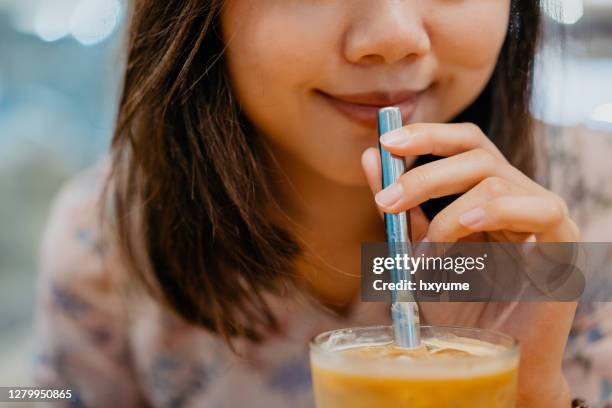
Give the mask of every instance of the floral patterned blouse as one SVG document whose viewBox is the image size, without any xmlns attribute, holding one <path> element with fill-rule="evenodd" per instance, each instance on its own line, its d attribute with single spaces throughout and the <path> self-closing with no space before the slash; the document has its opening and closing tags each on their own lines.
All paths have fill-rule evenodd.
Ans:
<svg viewBox="0 0 612 408">
<path fill-rule="evenodd" d="M 122 284 L 126 273 L 112 246 L 97 227 L 99 195 L 105 168 L 105 163 L 80 175 L 64 187 L 54 204 L 41 248 L 37 314 L 37 351 L 33 365 L 34 380 L 39 386 L 70 387 L 76 396 L 69 406 L 106 407 L 237 407 L 296 408 L 313 406 L 308 358 L 308 341 L 313 335 L 332 328 L 390 323 L 388 305 L 356 302 L 345 317 L 340 317 L 295 293 L 287 293 L 281 298 L 269 298 L 271 306 L 280 323 L 281 331 L 261 344 L 236 341 L 237 353 L 232 353 L 222 339 L 200 328 L 187 324 L 142 293 L 126 290 Z M 612 191 L 602 191 L 602 185 L 611 190 L 610 182 L 600 183 L 612 173 L 612 164 L 608 158 L 612 149 L 612 137 L 579 129 L 573 132 L 554 134 L 547 149 L 551 165 L 546 178 L 549 185 L 566 198 L 583 231 L 585 241 L 612 241 Z M 568 342 L 564 368 L 574 396 L 581 396 L 597 408 L 612 402 L 612 303 L 595 304 L 583 298 Z M 569 179 L 564 171 L 569 160 L 584 177 Z M 587 137 L 592 139 L 590 144 L 583 143 Z"/>
</svg>

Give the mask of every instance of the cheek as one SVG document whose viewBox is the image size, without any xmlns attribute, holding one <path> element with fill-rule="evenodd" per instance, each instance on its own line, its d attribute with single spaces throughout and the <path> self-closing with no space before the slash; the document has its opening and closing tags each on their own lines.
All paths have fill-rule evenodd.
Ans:
<svg viewBox="0 0 612 408">
<path fill-rule="evenodd" d="M 457 10 L 443 9 L 430 19 L 430 34 L 434 51 L 439 65 L 438 76 L 439 87 L 436 96 L 439 113 L 435 119 L 442 121 L 450 120 L 468 106 L 482 91 L 489 80 L 496 65 L 507 32 L 509 11 L 509 1 L 469 0 L 462 2 L 461 11 Z"/>
<path fill-rule="evenodd" d="M 303 13 L 304 2 L 284 1 L 279 0 L 255 2 L 248 0 L 232 0 L 227 4 L 221 20 L 226 47 L 225 60 L 233 91 L 241 106 L 242 110 L 256 127 L 268 137 L 284 145 L 296 143 L 296 140 L 287 140 L 290 135 L 299 140 L 302 136 L 306 125 L 304 115 L 304 105 L 307 103 L 305 89 L 309 89 L 313 80 L 326 69 L 324 56 L 330 54 L 329 34 L 321 30 L 312 32 L 313 20 L 321 20 L 320 16 L 307 17 L 313 13 Z"/>
<path fill-rule="evenodd" d="M 466 2 L 461 11 L 450 15 L 450 10 L 445 14 L 444 10 L 437 15 L 436 20 L 432 24 L 432 42 L 437 55 L 440 59 L 441 65 L 446 66 L 472 70 L 489 69 L 495 64 L 507 32 L 509 12 L 509 1 L 472 0 Z"/>
<path fill-rule="evenodd" d="M 297 162 L 304 163 L 321 174 L 341 178 L 340 182 L 364 183 L 360 163 L 360 153 L 366 147 L 358 146 L 351 150 L 346 148 L 346 138 L 338 137 L 346 134 L 327 115 L 327 110 L 321 111 L 319 102 L 313 103 L 312 89 L 316 88 L 330 76 L 337 64 L 336 55 L 342 27 L 339 23 L 342 2 L 319 3 L 304 1 L 272 0 L 255 2 L 251 0 L 232 0 L 222 16 L 223 35 L 226 46 L 225 61 L 233 92 L 239 102 L 241 109 L 261 135 L 282 151 L 285 158 L 289 157 Z"/>
<path fill-rule="evenodd" d="M 228 71 L 234 90 L 242 103 L 249 104 L 252 98 L 262 99 L 275 91 L 275 84 L 283 83 L 291 79 L 291 71 L 286 70 L 284 61 L 288 56 L 287 52 L 296 45 L 291 43 L 291 36 L 281 41 L 277 41 L 278 33 L 282 32 L 284 23 L 275 18 L 271 11 L 266 12 L 266 2 L 262 2 L 262 7 L 253 7 L 250 1 L 232 1 L 231 7 L 227 7 L 222 19 L 224 41 L 226 45 L 225 58 Z"/>
<path fill-rule="evenodd" d="M 294 2 L 235 0 L 230 3 L 222 17 L 223 34 L 227 49 L 225 55 L 228 70 L 234 89 L 242 104 L 255 109 L 265 109 L 267 104 L 275 103 L 275 99 L 282 98 L 283 103 L 289 102 L 286 98 L 287 94 L 304 87 L 322 67 L 321 62 L 316 59 L 326 53 L 320 46 L 326 42 L 317 39 L 321 34 L 312 32 L 310 21 L 299 12 L 299 2 Z"/>
</svg>

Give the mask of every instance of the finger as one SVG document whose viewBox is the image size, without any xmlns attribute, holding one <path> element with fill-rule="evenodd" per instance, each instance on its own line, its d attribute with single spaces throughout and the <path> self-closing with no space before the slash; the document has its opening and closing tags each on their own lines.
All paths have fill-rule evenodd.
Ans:
<svg viewBox="0 0 612 408">
<path fill-rule="evenodd" d="M 579 240 L 579 232 L 577 226 L 569 217 L 566 205 L 560 198 L 550 193 L 543 195 L 522 195 L 519 189 L 513 189 L 511 183 L 507 184 L 509 189 L 507 194 L 500 193 L 499 182 L 489 184 L 499 184 L 494 190 L 498 189 L 497 198 L 487 198 L 487 194 L 481 192 L 471 191 L 467 193 L 440 213 L 431 223 L 427 235 L 428 239 L 435 242 L 453 242 L 466 236 L 479 232 L 497 232 L 512 233 L 523 237 L 534 236 L 539 242 L 575 242 Z"/>
<path fill-rule="evenodd" d="M 417 206 L 430 199 L 464 192 L 470 189 L 486 178 L 494 176 L 508 179 L 527 188 L 536 184 L 506 162 L 502 162 L 483 149 L 477 149 L 422 165 L 411 170 L 402 175 L 398 181 L 376 194 L 376 201 L 383 211 L 394 213 L 400 212 Z"/>
<path fill-rule="evenodd" d="M 501 160 L 506 161 L 505 157 L 488 137 L 482 131 L 479 127 L 471 123 L 447 124 L 434 124 L 421 123 L 408 125 L 401 128 L 384 134 L 380 140 L 385 149 L 394 154 L 404 156 L 409 156 L 430 154 L 438 156 L 448 157 L 475 149 L 482 149 Z"/>
<path fill-rule="evenodd" d="M 410 217 L 412 237 L 411 238 L 413 242 L 419 242 L 423 240 L 426 236 L 429 225 L 429 221 L 427 217 L 424 213 L 421 207 L 416 207 L 410 210 Z"/>
<path fill-rule="evenodd" d="M 498 177 L 488 177 L 480 182 L 469 191 L 461 196 L 436 215 L 431 222 L 427 234 L 427 239 L 433 242 L 455 242 L 460 239 L 472 234 L 477 231 L 471 229 L 464 225 L 459 221 L 462 215 L 475 208 L 482 208 L 489 202 L 501 197 L 515 195 L 525 195 L 526 191 L 520 186 L 506 179 Z"/>
<path fill-rule="evenodd" d="M 362 167 L 364 171 L 367 181 L 374 195 L 382 189 L 382 175 L 380 155 L 378 149 L 371 147 L 363 152 L 361 159 Z"/>
<path fill-rule="evenodd" d="M 567 207 L 562 200 L 558 199 L 551 194 L 550 196 L 513 196 L 501 197 L 491 201 L 482 206 L 474 208 L 461 215 L 458 222 L 471 231 L 485 231 L 508 230 L 515 232 L 531 233 L 536 235 L 536 239 L 540 242 L 575 242 L 580 239 L 574 222 L 569 217 Z"/>
<path fill-rule="evenodd" d="M 363 168 L 370 187 L 374 194 L 382 189 L 382 176 L 380 155 L 378 149 L 374 148 L 369 148 L 364 151 L 361 159 Z M 416 207 L 410 210 L 410 219 L 412 235 L 412 239 L 416 241 L 421 241 L 425 236 L 429 225 L 429 221 L 420 207 Z M 384 218 L 384 213 L 378 208 L 381 218 Z"/>
</svg>

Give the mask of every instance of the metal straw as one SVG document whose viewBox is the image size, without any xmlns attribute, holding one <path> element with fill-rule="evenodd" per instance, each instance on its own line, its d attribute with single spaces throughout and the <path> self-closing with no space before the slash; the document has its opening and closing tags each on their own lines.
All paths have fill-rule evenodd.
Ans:
<svg viewBox="0 0 612 408">
<path fill-rule="evenodd" d="M 408 348 L 415 348 L 420 346 L 420 334 L 418 306 L 409 291 L 391 291 L 391 308 L 395 341 L 398 346 Z M 410 239 L 410 230 L 409 213 L 403 212 L 396 214 L 384 213 L 389 254 L 393 259 L 397 254 L 412 256 L 412 251 Z M 395 156 L 390 153 L 379 144 L 382 166 L 382 183 L 384 188 L 396 182 L 406 170 L 403 157 Z M 402 127 L 401 110 L 397 107 L 386 107 L 378 110 L 378 127 L 379 137 L 388 132 Z M 391 272 L 391 280 L 396 283 L 402 282 L 403 280 L 410 281 L 411 277 L 410 271 L 394 268 Z"/>
</svg>

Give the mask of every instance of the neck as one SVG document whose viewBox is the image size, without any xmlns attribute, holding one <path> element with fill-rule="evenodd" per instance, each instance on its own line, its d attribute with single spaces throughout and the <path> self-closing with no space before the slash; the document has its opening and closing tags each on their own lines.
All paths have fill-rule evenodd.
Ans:
<svg viewBox="0 0 612 408">
<path fill-rule="evenodd" d="M 297 159 L 290 157 L 285 153 L 273 152 L 278 165 L 274 185 L 280 207 L 280 222 L 290 230 L 304 250 L 296 265 L 298 274 L 307 290 L 323 304 L 339 311 L 346 309 L 359 293 L 360 281 L 360 247 L 362 242 L 384 240 L 384 225 L 377 212 L 371 191 L 367 185 L 359 186 L 342 185 L 319 174 Z"/>
</svg>

